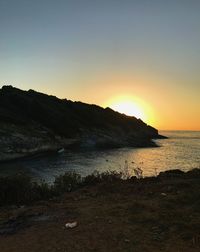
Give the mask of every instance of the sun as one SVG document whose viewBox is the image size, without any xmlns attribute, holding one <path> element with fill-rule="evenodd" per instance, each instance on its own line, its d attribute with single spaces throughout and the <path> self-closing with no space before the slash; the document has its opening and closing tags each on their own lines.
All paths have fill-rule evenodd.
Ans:
<svg viewBox="0 0 200 252">
<path fill-rule="evenodd" d="M 136 117 L 137 118 L 144 119 L 145 117 L 144 113 L 140 107 L 135 102 L 131 101 L 118 101 L 120 102 L 113 103 L 110 107 L 114 110 L 127 115 Z"/>
<path fill-rule="evenodd" d="M 129 116 L 133 116 L 149 124 L 150 124 L 153 122 L 153 118 L 152 111 L 149 105 L 147 105 L 144 101 L 139 98 L 131 96 L 125 95 L 127 96 L 118 96 L 111 99 L 104 104 L 105 106 L 103 107 L 109 107 L 114 110 L 121 113 L 125 114 Z"/>
</svg>

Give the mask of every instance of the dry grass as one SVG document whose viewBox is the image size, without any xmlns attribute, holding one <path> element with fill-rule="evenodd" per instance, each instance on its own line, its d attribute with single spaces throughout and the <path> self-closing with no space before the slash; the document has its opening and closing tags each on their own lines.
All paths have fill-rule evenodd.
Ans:
<svg viewBox="0 0 200 252">
<path fill-rule="evenodd" d="M 171 175 L 161 175 L 157 179 L 127 180 L 102 181 L 96 184 L 90 185 L 86 185 L 80 189 L 70 193 L 66 193 L 56 199 L 49 201 L 38 202 L 31 206 L 2 208 L 0 212 L 1 221 L 0 232 L 0 251 L 3 252 L 64 251 L 99 251 L 106 252 L 131 251 L 154 252 L 158 251 L 179 252 L 200 252 L 200 178 L 199 174 L 187 173 L 189 174 Z M 65 228 L 65 223 L 73 220 L 78 221 L 78 226 L 71 230 Z"/>
</svg>

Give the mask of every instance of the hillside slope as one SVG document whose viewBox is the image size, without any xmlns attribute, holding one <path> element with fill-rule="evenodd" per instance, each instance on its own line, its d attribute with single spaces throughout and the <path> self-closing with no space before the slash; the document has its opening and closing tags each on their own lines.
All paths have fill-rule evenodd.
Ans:
<svg viewBox="0 0 200 252">
<path fill-rule="evenodd" d="M 108 108 L 105 109 L 95 105 L 91 105 L 80 102 L 74 102 L 64 99 L 59 99 L 55 96 L 51 96 L 31 90 L 25 91 L 9 86 L 3 86 L 0 90 L 0 160 L 7 160 L 45 151 L 55 151 L 61 148 L 104 148 L 130 146 L 139 147 L 153 146 L 155 144 L 150 140 L 154 138 L 159 138 L 158 131 L 152 127 L 147 125 L 139 119 L 121 114 Z"/>
</svg>

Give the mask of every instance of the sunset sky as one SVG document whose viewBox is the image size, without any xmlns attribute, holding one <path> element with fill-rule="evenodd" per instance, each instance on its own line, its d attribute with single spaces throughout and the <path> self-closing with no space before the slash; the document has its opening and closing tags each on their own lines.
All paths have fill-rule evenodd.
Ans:
<svg viewBox="0 0 200 252">
<path fill-rule="evenodd" d="M 50 94 L 56 95 L 57 97 L 97 104 L 104 107 L 109 106 L 119 110 L 123 108 L 125 113 L 129 113 L 131 109 L 135 115 L 160 130 L 200 130 L 200 0 L 80 0 L 0 0 L 0 86 L 11 85 L 27 90 L 32 89 Z"/>
</svg>

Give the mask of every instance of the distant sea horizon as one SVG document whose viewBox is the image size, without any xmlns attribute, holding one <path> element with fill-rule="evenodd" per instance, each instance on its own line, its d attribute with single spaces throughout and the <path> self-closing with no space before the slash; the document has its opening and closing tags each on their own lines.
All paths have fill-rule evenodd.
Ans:
<svg viewBox="0 0 200 252">
<path fill-rule="evenodd" d="M 167 133 L 170 132 L 200 132 L 200 130 L 178 130 L 180 129 L 172 130 L 167 130 L 163 129 L 165 130 L 161 129 L 163 130 L 159 129 L 158 131 L 160 135 L 162 131 L 162 133 L 167 132 Z"/>
</svg>

